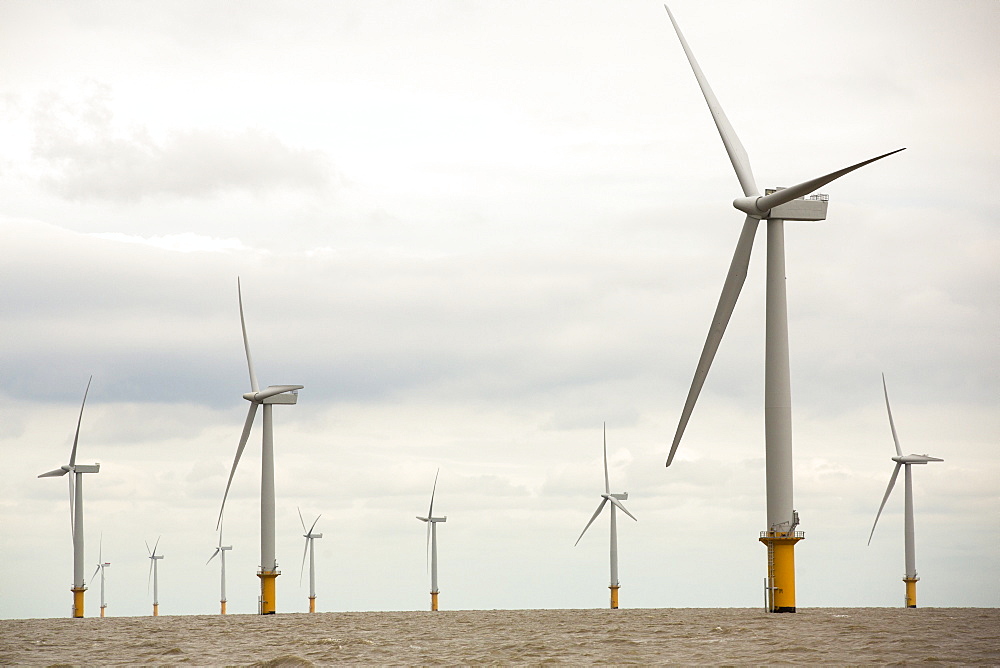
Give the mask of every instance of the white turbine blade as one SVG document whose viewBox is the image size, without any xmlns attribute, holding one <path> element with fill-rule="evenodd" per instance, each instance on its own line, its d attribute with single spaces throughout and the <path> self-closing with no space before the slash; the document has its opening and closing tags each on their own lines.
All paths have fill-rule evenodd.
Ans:
<svg viewBox="0 0 1000 668">
<path fill-rule="evenodd" d="M 868 542 L 869 546 L 879 518 L 882 511 L 892 490 L 902 464 L 897 462 L 891 476 L 884 496 L 876 516 Z"/>
<path fill-rule="evenodd" d="M 99 539 L 99 563 L 103 563 L 103 532 L 101 532 Z"/>
<path fill-rule="evenodd" d="M 71 531 L 75 538 L 75 473 L 71 473 L 68 478 L 68 479 L 70 514 L 71 524 Z"/>
<path fill-rule="evenodd" d="M 300 522 L 304 531 L 306 530 L 303 517 L 302 516 L 300 508 L 297 507 L 298 514 L 300 518 Z"/>
<path fill-rule="evenodd" d="M 901 457 L 903 456 L 891 412 L 884 374 L 882 374 L 883 386 L 887 410 L 891 430 L 897 455 Z"/>
<path fill-rule="evenodd" d="M 747 154 L 707 81 L 676 21 L 668 6 L 664 5 L 673 26 L 701 89 L 735 171 L 745 196 L 757 195 L 758 191 Z"/>
<path fill-rule="evenodd" d="M 96 577 L 101 568 L 101 564 L 99 563 L 94 572 L 91 578 L 92 582 Z"/>
<path fill-rule="evenodd" d="M 321 515 L 319 515 L 310 527 L 307 533 L 310 535 L 312 535 L 313 530 L 318 522 L 319 518 L 320 519 Z"/>
<path fill-rule="evenodd" d="M 152 553 L 153 556 L 156 556 L 156 551 L 158 546 L 159 540 L 160 540 L 162 536 L 158 536 L 158 537 L 154 545 Z"/>
<path fill-rule="evenodd" d="M 79 434 L 82 421 L 82 417 L 86 400 L 90 385 L 92 381 L 92 375 L 88 381 L 88 382 L 82 402 L 79 416 L 70 457 L 69 466 L 72 467 L 75 465 Z"/>
<path fill-rule="evenodd" d="M 212 561 L 221 551 L 221 549 L 220 548 L 216 548 L 216 549 L 212 556 L 206 561 L 206 565 Z"/>
<path fill-rule="evenodd" d="M 610 497 L 609 499 L 611 503 L 631 518 L 637 522 L 637 518 L 632 515 L 624 506 L 619 500 L 614 498 L 615 497 Z"/>
<path fill-rule="evenodd" d="M 148 543 L 148 541 L 144 540 L 144 542 L 148 552 L 152 555 L 152 553 L 150 550 Z"/>
<path fill-rule="evenodd" d="M 843 176 L 864 166 L 906 149 L 901 148 L 820 177 L 786 188 L 782 189 L 758 199 L 755 205 L 762 213 L 775 207 L 811 193 L 823 186 Z"/>
<path fill-rule="evenodd" d="M 719 346 L 745 281 L 758 220 L 748 215 L 742 228 L 738 242 L 709 331 L 679 422 L 665 466 L 670 466 Z"/>
<path fill-rule="evenodd" d="M 607 496 L 602 500 L 597 509 L 574 544 L 575 547 L 578 544 L 587 530 L 600 514 L 608 500 Z"/>
<path fill-rule="evenodd" d="M 300 569 L 300 580 L 299 584 L 301 588 L 302 583 L 302 579 L 304 571 L 304 566 L 306 559 L 308 551 L 310 538 L 307 536 L 305 540 L 305 545 L 303 554 L 302 563 Z"/>
<path fill-rule="evenodd" d="M 36 476 L 39 478 L 46 477 L 58 477 L 66 474 L 67 470 L 63 468 L 59 468 Z"/>
<path fill-rule="evenodd" d="M 154 564 L 154 560 L 150 556 L 150 566 L 147 581 L 147 594 L 149 594 L 151 585 L 153 570 Z"/>
<path fill-rule="evenodd" d="M 432 523 L 428 518 L 427 525 L 426 545 L 425 564 L 425 568 L 426 572 L 429 572 L 431 543 Z"/>
<path fill-rule="evenodd" d="M 222 502 L 216 528 L 220 530 L 224 507 L 237 466 L 246 445 L 253 423 L 258 403 L 251 403 L 239 445 L 233 463 Z"/>
<path fill-rule="evenodd" d="M 436 484 L 438 480 L 438 477 L 440 470 L 439 468 L 436 473 L 435 478 L 434 484 L 432 488 L 432 496 L 431 496 L 429 509 L 427 517 L 429 518 L 433 517 L 433 511 L 432 513 L 434 499 L 436 490 Z"/>
<path fill-rule="evenodd" d="M 610 489 L 608 469 L 607 455 L 606 440 L 606 422 L 604 428 L 604 440 L 603 453 L 604 467 L 605 489 L 605 493 L 610 494 Z"/>
<path fill-rule="evenodd" d="M 254 392 L 254 401 L 261 401 L 272 396 L 295 390 L 303 389 L 304 386 L 300 385 L 278 385 L 274 386 L 270 386 L 262 391 Z"/>
<path fill-rule="evenodd" d="M 242 300 L 240 282 L 238 277 L 238 293 L 240 314 L 242 331 L 248 365 L 252 391 L 257 392 L 259 388 L 252 361 L 245 323 Z"/>
</svg>

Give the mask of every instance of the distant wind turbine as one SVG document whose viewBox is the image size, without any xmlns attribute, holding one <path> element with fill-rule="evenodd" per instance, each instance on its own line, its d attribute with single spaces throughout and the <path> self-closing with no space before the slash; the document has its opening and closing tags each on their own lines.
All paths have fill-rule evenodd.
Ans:
<svg viewBox="0 0 1000 668">
<path fill-rule="evenodd" d="M 73 551 L 74 576 L 72 590 L 73 596 L 72 618 L 84 618 L 84 593 L 86 589 L 84 577 L 84 531 L 82 483 L 84 473 L 99 473 L 100 464 L 86 465 L 76 464 L 76 458 L 82 417 L 87 396 L 92 379 L 91 375 L 84 394 L 70 456 L 69 463 L 59 468 L 39 475 L 38 477 L 58 477 L 69 473 L 69 495 Z"/>
<path fill-rule="evenodd" d="M 297 391 L 303 389 L 303 385 L 284 385 L 270 386 L 260 391 L 255 373 L 249 346 L 243 310 L 241 291 L 238 280 L 238 291 L 241 325 L 252 391 L 242 396 L 251 403 L 221 505 L 217 529 L 221 526 L 226 499 L 238 464 L 247 442 L 258 406 L 263 404 L 263 427 L 261 468 L 261 552 L 260 569 L 257 574 L 261 581 L 260 614 L 274 614 L 276 610 L 276 578 L 279 574 L 275 553 L 275 508 L 274 461 L 272 406 L 276 404 L 291 405 L 297 403 Z"/>
<path fill-rule="evenodd" d="M 223 545 L 222 535 L 222 531 L 220 526 L 219 537 L 219 543 L 208 561 L 207 559 L 206 565 L 212 561 L 217 555 L 220 556 L 221 566 L 221 583 L 220 606 L 220 615 L 227 615 L 226 577 L 225 552 L 232 550 L 232 546 Z"/>
<path fill-rule="evenodd" d="M 439 468 L 436 473 L 428 512 L 426 517 L 418 517 L 416 518 L 428 524 L 427 541 L 430 552 L 431 590 L 431 611 L 438 611 L 438 597 L 439 593 L 438 584 L 437 561 L 436 528 L 436 523 L 448 521 L 446 516 L 436 517 L 433 514 L 433 506 L 439 472 Z"/>
<path fill-rule="evenodd" d="M 101 594 L 100 617 L 105 617 L 105 611 L 106 607 L 105 598 L 105 569 L 111 565 L 111 562 L 103 562 L 102 549 L 102 544 L 103 542 L 102 537 L 99 543 L 99 562 L 92 578 L 92 581 L 100 572 L 100 578 L 101 586 L 100 590 Z"/>
<path fill-rule="evenodd" d="M 605 493 L 601 495 L 602 499 L 597 509 L 578 538 L 574 546 L 578 544 L 586 532 L 610 501 L 610 590 L 611 594 L 610 605 L 611 609 L 618 609 L 619 605 L 618 594 L 620 586 L 618 574 L 618 555 L 616 509 L 619 509 L 631 518 L 638 521 L 624 506 L 621 502 L 628 499 L 628 493 L 610 493 L 610 487 L 607 458 L 606 435 L 606 424 L 604 430 L 604 446 L 603 450 L 604 466 Z"/>
<path fill-rule="evenodd" d="M 896 481 L 900 468 L 904 466 L 904 538 L 905 572 L 903 580 L 905 584 L 905 607 L 916 608 L 916 584 L 918 580 L 915 563 L 914 516 L 911 465 L 926 464 L 930 462 L 941 462 L 943 459 L 918 454 L 903 455 L 893 420 L 884 375 L 882 379 L 888 417 L 897 456 L 891 458 L 896 463 L 880 506 L 868 541 L 869 546 L 878 520 Z"/>
<path fill-rule="evenodd" d="M 804 538 L 804 532 L 795 531 L 799 516 L 793 508 L 791 409 L 784 251 L 784 220 L 820 221 L 826 218 L 828 202 L 825 195 L 808 196 L 819 188 L 859 168 L 904 149 L 899 149 L 784 189 L 766 190 L 764 197 L 759 194 L 747 154 L 707 81 L 669 8 L 664 5 L 700 87 L 745 195 L 733 201 L 733 206 L 747 215 L 673 440 L 666 464 L 670 466 L 744 284 L 755 234 L 760 220 L 767 220 L 767 251 L 765 359 L 765 452 L 767 515 L 767 529 L 759 535 L 768 552 L 768 607 L 771 612 L 795 612 L 794 544 Z"/>
<path fill-rule="evenodd" d="M 309 612 L 314 614 L 316 594 L 315 587 L 314 540 L 324 537 L 322 533 L 314 534 L 313 530 L 321 516 L 317 516 L 312 525 L 307 530 L 300 510 L 298 510 L 301 524 L 304 531 L 305 545 L 303 555 L 302 566 L 300 569 L 300 586 L 307 553 L 309 558 L 310 573 L 309 582 Z"/>
<path fill-rule="evenodd" d="M 153 616 L 159 616 L 158 605 L 158 574 L 157 561 L 164 559 L 163 555 L 157 555 L 156 552 L 160 538 L 158 537 L 151 551 L 146 541 L 147 550 L 149 553 L 149 558 L 151 561 L 147 589 L 149 585 L 150 578 L 152 582 L 153 598 Z"/>
</svg>

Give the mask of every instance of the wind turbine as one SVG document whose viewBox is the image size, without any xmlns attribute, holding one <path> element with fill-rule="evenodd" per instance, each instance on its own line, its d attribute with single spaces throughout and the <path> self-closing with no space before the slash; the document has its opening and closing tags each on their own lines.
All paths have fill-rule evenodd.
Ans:
<svg viewBox="0 0 1000 668">
<path fill-rule="evenodd" d="M 436 489 L 436 485 L 440 469 L 436 473 L 428 512 L 426 517 L 418 517 L 416 518 L 428 524 L 428 530 L 427 539 L 430 552 L 431 586 L 431 611 L 438 611 L 438 597 L 439 591 L 438 587 L 437 564 L 436 524 L 440 522 L 447 522 L 447 516 L 435 517 L 433 514 L 433 506 Z"/>
<path fill-rule="evenodd" d="M 300 521 L 304 530 L 305 546 L 303 554 L 302 566 L 300 569 L 300 586 L 307 553 L 309 558 L 310 571 L 309 586 L 309 613 L 315 613 L 315 589 L 314 540 L 323 537 L 322 533 L 314 534 L 313 531 L 321 515 L 316 518 L 307 531 L 300 509 L 299 510 Z"/>
<path fill-rule="evenodd" d="M 101 581 L 101 594 L 100 617 L 105 617 L 105 611 L 106 607 L 105 598 L 105 569 L 111 565 L 111 562 L 103 562 L 102 549 L 102 537 L 99 546 L 99 562 L 92 578 L 92 581 L 100 571 Z"/>
<path fill-rule="evenodd" d="M 904 532 L 905 574 L 903 580 L 905 584 L 905 605 L 909 608 L 916 608 L 916 584 L 919 579 L 916 572 L 915 560 L 914 519 L 911 466 L 943 461 L 943 459 L 918 454 L 903 455 L 893 421 L 884 375 L 882 379 L 889 422 L 897 455 L 891 459 L 896 463 L 875 520 L 868 542 L 869 546 L 880 515 L 895 484 L 900 468 L 904 466 Z"/>
<path fill-rule="evenodd" d="M 274 614 L 276 610 L 276 594 L 275 579 L 279 574 L 275 553 L 275 509 L 274 464 L 272 408 L 273 404 L 296 404 L 298 391 L 303 385 L 284 385 L 270 386 L 261 392 L 255 374 L 247 336 L 240 285 L 238 280 L 238 291 L 241 325 L 252 391 L 242 396 L 251 403 L 236 453 L 220 510 L 217 529 L 221 526 L 225 503 L 238 463 L 246 445 L 255 417 L 258 405 L 263 405 L 263 423 L 260 515 L 261 519 L 261 554 L 260 569 L 257 574 L 261 581 L 260 614 Z"/>
<path fill-rule="evenodd" d="M 149 585 L 149 579 L 152 579 L 153 597 L 153 616 L 158 616 L 158 574 L 157 561 L 163 559 L 164 555 L 157 555 L 156 552 L 160 538 L 158 537 L 151 551 L 146 541 L 147 550 L 149 553 L 149 558 L 151 561 L 147 589 Z"/>
<path fill-rule="evenodd" d="M 232 550 L 232 545 L 226 546 L 222 544 L 222 532 L 220 527 L 219 536 L 219 543 L 215 551 L 206 563 L 207 566 L 218 554 L 220 556 L 221 564 L 221 584 L 220 607 L 220 614 L 223 615 L 227 614 L 226 608 L 227 604 L 226 589 L 225 554 L 226 551 Z"/>
<path fill-rule="evenodd" d="M 819 188 L 859 168 L 904 149 L 899 149 L 784 189 L 766 190 L 764 197 L 759 194 L 747 154 L 710 87 L 669 8 L 664 6 L 701 89 L 745 195 L 733 201 L 733 206 L 747 215 L 736 248 L 675 434 L 666 464 L 670 466 L 722 338 L 745 280 L 754 238 L 760 220 L 767 220 L 767 245 L 765 351 L 765 453 L 767 508 L 767 529 L 759 535 L 768 552 L 768 606 L 771 612 L 795 612 L 794 544 L 804 538 L 804 532 L 795 531 L 799 516 L 793 508 L 791 409 L 784 251 L 784 220 L 820 221 L 826 218 L 828 199 L 825 195 L 809 195 Z"/>
<path fill-rule="evenodd" d="M 618 609 L 618 591 L 620 587 L 618 572 L 617 527 L 616 514 L 616 507 L 634 520 L 638 521 L 624 506 L 621 502 L 628 499 L 628 493 L 612 494 L 610 490 L 607 459 L 606 436 L 606 424 L 604 430 L 604 467 L 605 493 L 601 495 L 602 499 L 597 509 L 578 538 L 574 546 L 578 544 L 586 532 L 600 514 L 606 505 L 610 502 L 610 582 L 611 600 L 610 605 L 611 609 Z"/>
<path fill-rule="evenodd" d="M 100 464 L 86 465 L 76 464 L 77 449 L 83 412 L 92 377 L 91 376 L 86 387 L 75 433 L 69 463 L 59 468 L 39 475 L 38 477 L 56 477 L 71 474 L 68 479 L 72 537 L 74 551 L 73 562 L 74 571 L 72 591 L 73 596 L 72 618 L 84 618 L 84 593 L 86 589 L 84 577 L 84 531 L 82 486 L 83 488 L 83 473 L 99 473 Z"/>
</svg>

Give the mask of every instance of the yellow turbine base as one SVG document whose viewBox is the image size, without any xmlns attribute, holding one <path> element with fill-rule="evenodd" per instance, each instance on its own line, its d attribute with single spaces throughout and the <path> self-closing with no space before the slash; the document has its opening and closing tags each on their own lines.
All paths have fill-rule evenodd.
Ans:
<svg viewBox="0 0 1000 668">
<path fill-rule="evenodd" d="M 154 603 L 153 606 L 153 616 L 159 616 L 158 605 L 158 603 Z"/>
<path fill-rule="evenodd" d="M 226 606 L 227 602 L 225 600 L 221 600 L 220 603 L 220 613 L 221 615 L 225 615 L 227 614 L 226 610 Z"/>
<path fill-rule="evenodd" d="M 773 594 L 772 604 L 770 612 L 796 612 L 795 587 L 794 545 L 804 538 L 803 532 L 777 532 L 769 531 L 763 533 L 758 540 L 773 550 L 773 580 L 769 583 Z"/>
<path fill-rule="evenodd" d="M 438 611 L 438 598 L 439 592 L 431 592 L 431 611 Z"/>
<path fill-rule="evenodd" d="M 315 613 L 315 597 L 309 597 L 309 613 Z"/>
<path fill-rule="evenodd" d="M 619 585 L 609 586 L 611 592 L 610 605 L 611 609 L 618 609 L 619 605 Z"/>
<path fill-rule="evenodd" d="M 102 605 L 100 608 L 100 617 L 103 618 L 105 617 L 105 611 L 106 605 Z"/>
<path fill-rule="evenodd" d="M 916 584 L 919 578 L 904 578 L 905 587 L 906 593 L 905 604 L 907 608 L 917 608 L 916 599 Z"/>
<path fill-rule="evenodd" d="M 74 587 L 70 590 L 73 592 L 73 609 L 72 616 L 75 618 L 84 618 L 84 592 L 86 591 L 86 587 Z"/>
<path fill-rule="evenodd" d="M 281 573 L 277 571 L 261 571 L 256 574 L 261 580 L 261 595 L 260 614 L 264 615 L 276 613 L 276 586 L 275 579 Z"/>
</svg>

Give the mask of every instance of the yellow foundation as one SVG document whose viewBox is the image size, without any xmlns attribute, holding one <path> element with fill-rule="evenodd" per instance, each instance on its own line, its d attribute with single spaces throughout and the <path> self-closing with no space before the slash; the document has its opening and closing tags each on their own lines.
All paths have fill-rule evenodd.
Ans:
<svg viewBox="0 0 1000 668">
<path fill-rule="evenodd" d="M 105 610 L 106 606 L 101 606 L 100 609 L 100 617 L 103 618 L 105 617 Z"/>
<path fill-rule="evenodd" d="M 262 571 L 257 573 L 258 576 L 261 580 L 261 597 L 260 614 L 264 615 L 276 613 L 276 586 L 275 579 L 281 573 L 277 571 Z"/>
<path fill-rule="evenodd" d="M 84 592 L 86 591 L 86 587 L 75 587 L 70 590 L 73 592 L 73 618 L 84 618 Z"/>
<path fill-rule="evenodd" d="M 159 614 L 158 607 L 158 603 L 154 603 L 153 606 L 153 616 L 158 616 Z"/>
<path fill-rule="evenodd" d="M 439 592 L 431 592 L 431 611 L 438 611 L 438 598 Z"/>
<path fill-rule="evenodd" d="M 311 613 L 315 613 L 315 597 L 309 597 L 309 612 Z"/>
<path fill-rule="evenodd" d="M 618 609 L 619 605 L 619 596 L 618 598 L 619 590 L 619 586 L 615 585 L 616 586 L 610 586 L 609 588 L 611 592 L 611 601 L 610 605 L 611 609 Z"/>
<path fill-rule="evenodd" d="M 904 578 L 905 587 L 906 593 L 905 604 L 907 608 L 917 608 L 916 599 L 916 584 L 919 578 Z"/>
<path fill-rule="evenodd" d="M 769 612 L 796 612 L 795 587 L 794 546 L 800 540 L 804 539 L 804 532 L 780 532 L 768 531 L 762 533 L 759 539 L 768 548 L 769 556 L 769 585 L 771 589 L 769 599 Z"/>
<path fill-rule="evenodd" d="M 220 614 L 222 615 L 226 615 L 226 605 L 227 601 L 223 600 L 221 601 L 220 602 L 220 608 L 221 606 Z"/>
</svg>

